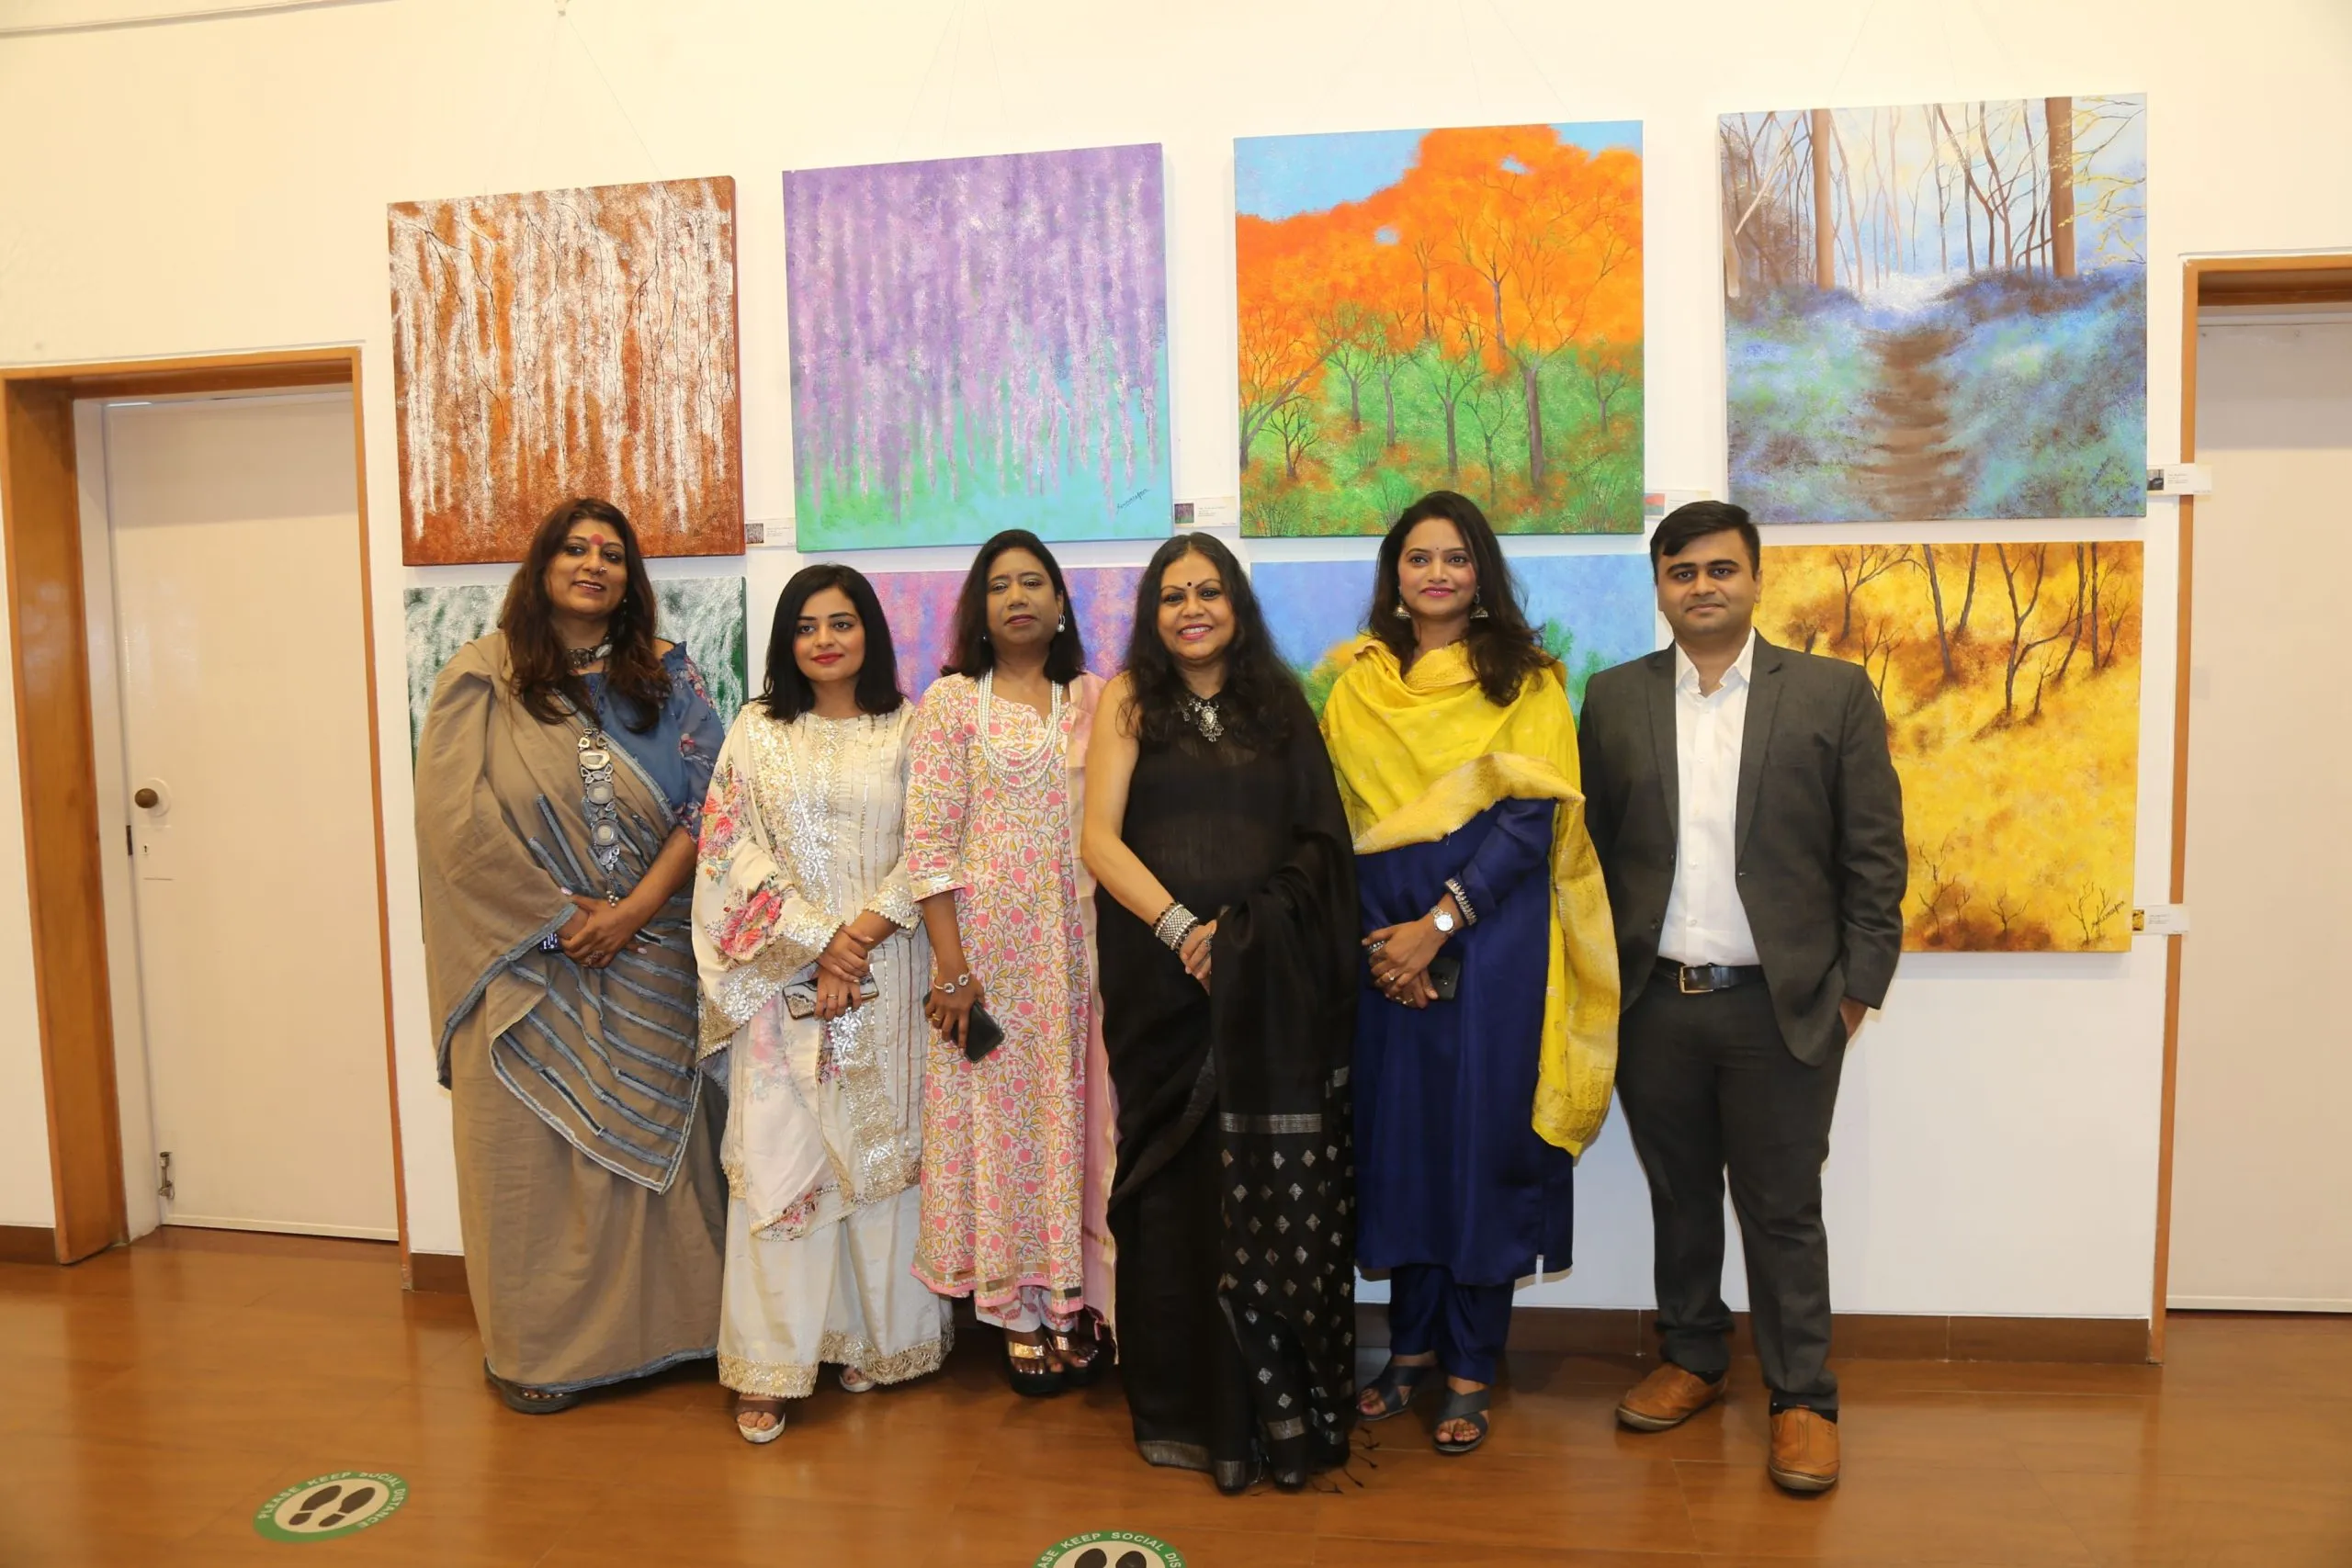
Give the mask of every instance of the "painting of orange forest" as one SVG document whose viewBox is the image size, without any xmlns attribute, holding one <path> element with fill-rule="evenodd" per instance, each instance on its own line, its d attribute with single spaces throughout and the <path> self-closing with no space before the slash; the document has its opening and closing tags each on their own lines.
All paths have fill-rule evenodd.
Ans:
<svg viewBox="0 0 2352 1568">
<path fill-rule="evenodd" d="M 1772 642 L 1860 664 L 1881 694 L 1902 784 L 1911 873 L 1905 906 L 1906 951 L 2110 952 L 2131 944 L 2141 676 L 2142 546 L 2133 542 L 2071 543 L 1783 547 L 1765 548 L 1758 629 Z"/>
<path fill-rule="evenodd" d="M 1246 138 L 1236 143 L 1241 531 L 1250 536 L 1377 536 L 1418 495 L 1441 486 L 1471 495 L 1504 534 L 1639 533 L 1642 518 L 1645 403 L 1641 126 L 1633 121 Z"/>
</svg>

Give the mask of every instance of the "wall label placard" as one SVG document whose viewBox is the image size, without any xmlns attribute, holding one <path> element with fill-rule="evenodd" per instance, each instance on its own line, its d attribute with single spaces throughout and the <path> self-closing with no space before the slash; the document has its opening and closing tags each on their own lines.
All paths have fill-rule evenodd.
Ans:
<svg viewBox="0 0 2352 1568">
<path fill-rule="evenodd" d="M 1163 1540 L 1139 1532 L 1113 1530 L 1091 1532 L 1070 1538 L 1046 1549 L 1036 1559 L 1032 1568 L 1185 1568 L 1186 1560 L 1179 1551 Z"/>
<path fill-rule="evenodd" d="M 303 1542 L 344 1537 L 382 1522 L 405 1504 L 408 1485 L 401 1476 L 380 1472 L 341 1472 L 321 1475 L 285 1489 L 260 1506 L 254 1518 L 254 1529 L 266 1540 L 288 1542 Z"/>
</svg>

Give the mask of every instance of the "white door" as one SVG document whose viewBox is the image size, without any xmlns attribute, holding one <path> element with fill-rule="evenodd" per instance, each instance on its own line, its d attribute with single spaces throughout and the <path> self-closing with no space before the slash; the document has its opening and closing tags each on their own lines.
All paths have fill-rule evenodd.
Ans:
<svg viewBox="0 0 2352 1568">
<path fill-rule="evenodd" d="M 173 1192 L 162 1203 L 164 1223 L 370 1237 L 396 1235 L 360 590 L 352 400 L 340 393 L 111 405 L 105 412 L 106 472 L 141 989 L 156 1150 L 168 1153 Z"/>
<path fill-rule="evenodd" d="M 2191 931 L 2184 940 L 2168 1305 L 2249 1310 L 2352 1311 L 2352 1167 L 2344 1158 L 2343 1115 L 2352 1101 L 2352 1029 L 2342 1008 L 2340 915 L 2352 868 L 2343 806 L 2352 789 L 2352 741 L 2341 639 L 2346 615 L 2336 580 L 2352 480 L 2352 320 L 2267 322 L 2209 320 L 2199 328 L 2198 460 L 2212 468 L 2213 495 L 2196 501 L 2187 883 Z"/>
</svg>

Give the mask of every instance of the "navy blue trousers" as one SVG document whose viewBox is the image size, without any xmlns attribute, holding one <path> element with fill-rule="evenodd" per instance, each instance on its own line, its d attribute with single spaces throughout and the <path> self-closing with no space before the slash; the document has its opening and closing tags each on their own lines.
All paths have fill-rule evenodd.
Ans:
<svg viewBox="0 0 2352 1568">
<path fill-rule="evenodd" d="M 1414 1357 L 1435 1349 L 1441 1369 L 1450 1376 L 1490 1384 L 1496 1381 L 1498 1358 L 1508 1338 L 1514 1289 L 1512 1282 L 1476 1286 L 1456 1285 L 1449 1269 L 1434 1265 L 1399 1265 L 1391 1271 L 1389 1314 L 1391 1355 Z"/>
</svg>

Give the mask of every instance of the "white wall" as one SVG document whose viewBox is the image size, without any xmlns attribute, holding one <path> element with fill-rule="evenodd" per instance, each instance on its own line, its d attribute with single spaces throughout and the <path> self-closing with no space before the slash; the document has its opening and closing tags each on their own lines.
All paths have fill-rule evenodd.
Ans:
<svg viewBox="0 0 2352 1568">
<path fill-rule="evenodd" d="M 2329 164 L 2352 84 L 2352 15 L 2335 0 L 2245 0 L 2222 27 L 2188 5 L 1989 0 L 1964 7 L 1815 0 L 1646 7 L 1480 0 L 1458 7 L 1380 0 L 1197 0 L 1184 7 L 947 1 L 851 6 L 662 0 L 392 0 L 243 19 L 0 41 L 0 362 L 48 362 L 353 341 L 363 345 L 398 1019 L 412 1238 L 422 1250 L 458 1246 L 446 1099 L 430 1081 L 401 693 L 401 588 L 481 574 L 400 567 L 383 207 L 395 199 L 726 173 L 739 180 L 745 478 L 751 516 L 778 520 L 791 509 L 779 171 L 793 166 L 1147 141 L 1167 146 L 1178 497 L 1235 494 L 1230 141 L 1236 134 L 1591 118 L 1641 118 L 1647 162 L 1648 474 L 1651 488 L 1722 490 L 1724 447 L 1713 145 L 1714 115 L 1729 109 L 2143 90 L 2150 94 L 2150 432 L 2161 457 L 2178 424 L 2179 256 L 2352 243 L 2352 184 Z M 2164 953 L 2146 940 L 2127 955 L 1913 957 L 1848 1067 L 1828 1199 L 1838 1297 L 1845 1310 L 2144 1315 L 2150 1282 Z M 47 1219 L 25 935 L 21 849 L 0 832 L 0 1219 Z M 1646 1201 L 1616 1121 L 1584 1164 L 1577 1270 L 1527 1299 L 1623 1305 L 1647 1302 Z M 2149 541 L 2139 896 L 2161 898 L 2167 853 L 2174 535 L 2165 513 L 2100 531 Z M 763 612 L 795 560 L 773 550 L 751 558 L 756 660 Z M 2064 537 L 2063 525 L 1931 529 L 1935 538 Z M 1141 552 L 1094 547 L 1072 561 L 1138 560 Z M 14 793 L 13 751 L 0 747 L 0 798 Z M 939 552 L 910 552 L 905 565 L 959 564 Z"/>
</svg>

